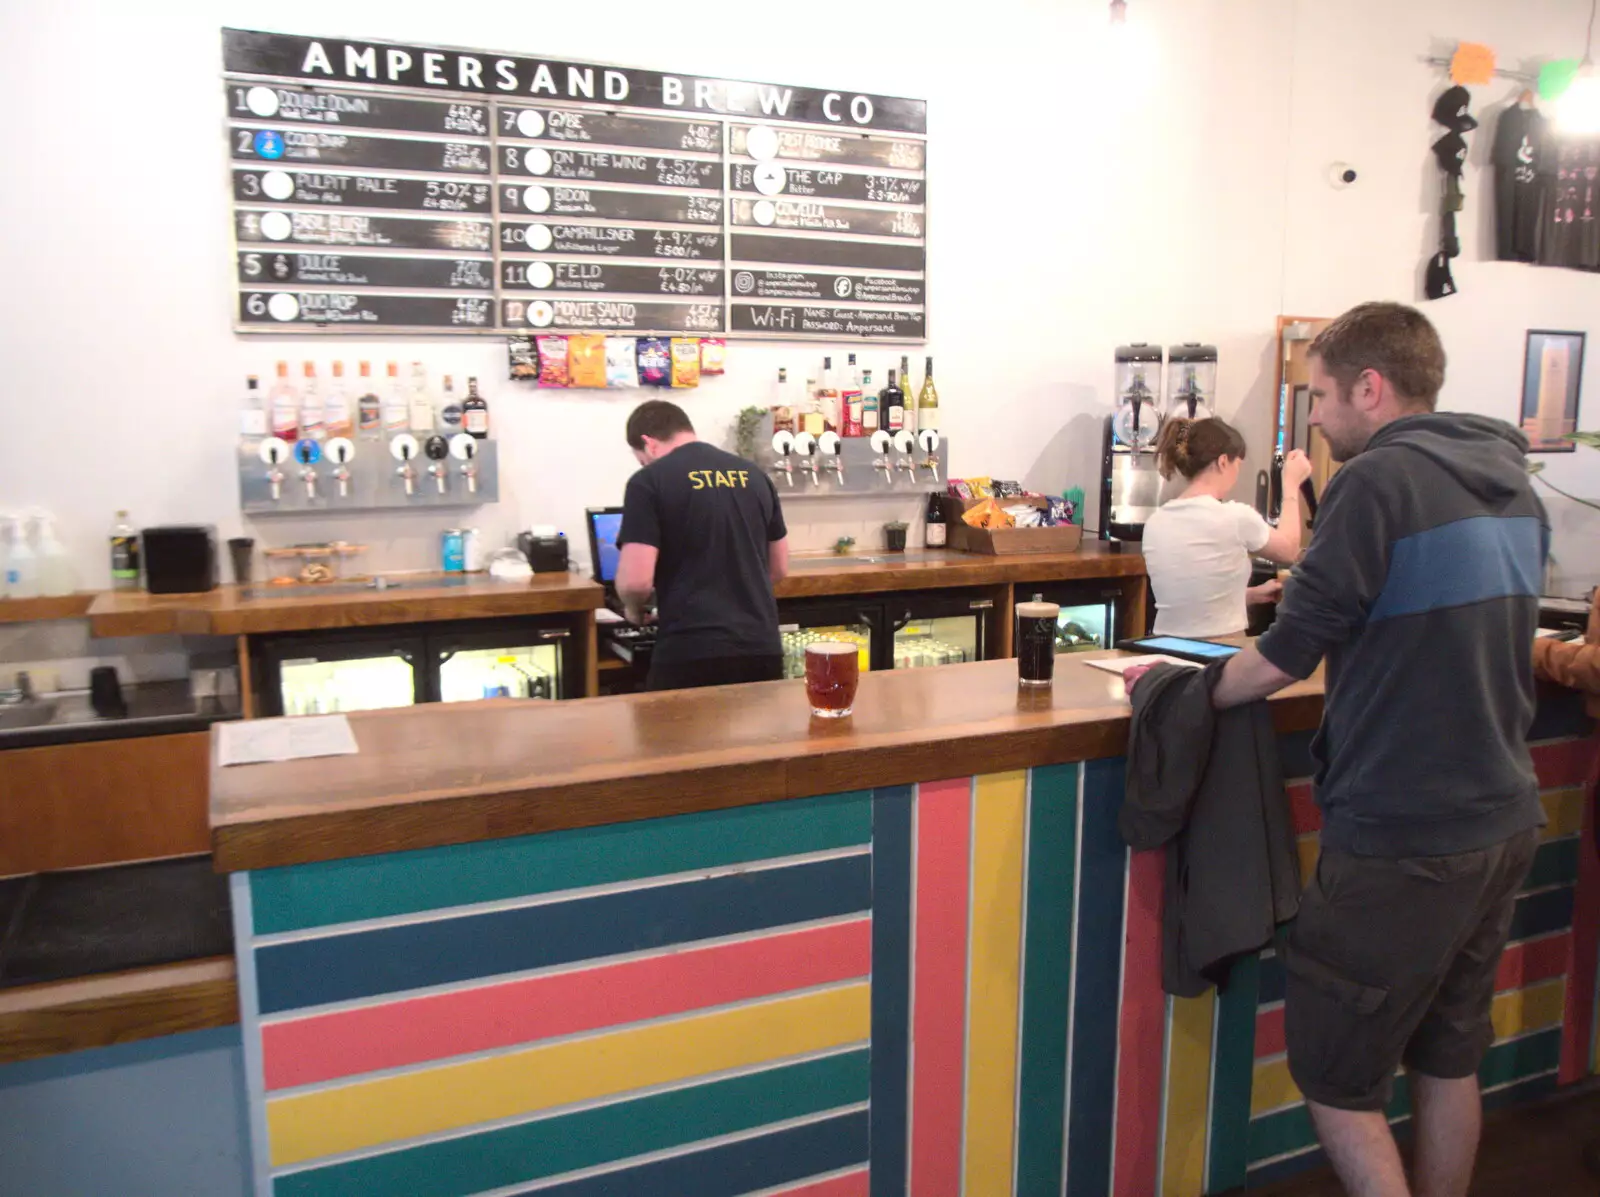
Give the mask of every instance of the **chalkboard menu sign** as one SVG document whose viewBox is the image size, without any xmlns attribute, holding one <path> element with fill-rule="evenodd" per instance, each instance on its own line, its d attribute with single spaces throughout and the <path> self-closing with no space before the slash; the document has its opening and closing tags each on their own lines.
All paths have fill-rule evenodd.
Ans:
<svg viewBox="0 0 1600 1197">
<path fill-rule="evenodd" d="M 923 101 L 466 50 L 223 29 L 225 103 L 236 250 L 236 330 L 528 335 L 537 330 L 702 334 L 782 338 L 921 340 L 926 339 L 927 109 Z"/>
</svg>

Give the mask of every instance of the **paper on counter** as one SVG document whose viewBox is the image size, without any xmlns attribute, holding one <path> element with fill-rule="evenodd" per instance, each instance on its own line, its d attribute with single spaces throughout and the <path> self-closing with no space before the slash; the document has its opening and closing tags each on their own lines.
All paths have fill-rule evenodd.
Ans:
<svg viewBox="0 0 1600 1197">
<path fill-rule="evenodd" d="M 1142 654 L 1134 656 L 1120 658 L 1088 660 L 1083 663 L 1092 667 L 1120 675 L 1125 675 L 1128 670 L 1137 667 L 1144 667 L 1163 663 L 1191 669 L 1198 669 L 1202 667 L 1199 663 L 1160 654 Z"/>
<path fill-rule="evenodd" d="M 359 750 L 350 723 L 344 714 L 240 721 L 220 724 L 218 756 L 221 767 L 341 755 L 357 754 Z"/>
</svg>

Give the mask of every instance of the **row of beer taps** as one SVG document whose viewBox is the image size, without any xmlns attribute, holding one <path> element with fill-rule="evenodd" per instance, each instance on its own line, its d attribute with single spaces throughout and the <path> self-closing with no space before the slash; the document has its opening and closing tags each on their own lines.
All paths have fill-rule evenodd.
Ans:
<svg viewBox="0 0 1600 1197">
<path fill-rule="evenodd" d="M 288 480 L 283 467 L 297 462 L 301 468 L 297 473 L 309 500 L 315 501 L 321 478 L 318 465 L 325 462 L 335 466 L 330 474 L 341 498 L 349 498 L 351 477 L 349 463 L 356 457 L 356 445 L 347 437 L 335 437 L 324 442 L 306 437 L 292 443 L 279 437 L 266 437 L 259 443 L 258 456 L 268 468 L 266 474 L 273 502 L 281 501 L 283 484 Z M 430 460 L 425 473 L 435 481 L 438 495 L 448 494 L 449 458 L 456 458 L 468 494 L 478 493 L 477 439 L 464 432 L 452 436 L 432 435 L 422 441 L 407 432 L 390 437 L 387 450 L 399 464 L 395 472 L 408 497 L 415 494 L 418 477 L 415 463 L 420 456 Z"/>
<path fill-rule="evenodd" d="M 842 439 L 835 431 L 827 431 L 815 436 L 807 432 L 779 431 L 772 436 L 771 446 L 776 459 L 771 471 L 775 478 L 781 477 L 791 489 L 794 485 L 794 461 L 798 457 L 800 473 L 809 476 L 812 487 L 820 487 L 820 474 L 832 471 L 841 487 L 845 485 Z M 919 470 L 926 469 L 936 484 L 940 482 L 938 459 L 935 455 L 942 440 L 936 429 L 924 429 L 919 433 L 903 430 L 893 433 L 881 429 L 871 434 L 870 443 L 875 456 L 872 469 L 882 472 L 886 485 L 893 485 L 896 473 L 904 471 L 910 484 L 916 485 Z M 919 447 L 925 456 L 919 463 L 915 458 Z"/>
</svg>

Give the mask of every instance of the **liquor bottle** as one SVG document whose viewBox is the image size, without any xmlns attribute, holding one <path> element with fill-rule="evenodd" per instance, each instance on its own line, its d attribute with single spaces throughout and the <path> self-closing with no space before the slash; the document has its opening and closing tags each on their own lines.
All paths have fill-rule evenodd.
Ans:
<svg viewBox="0 0 1600 1197">
<path fill-rule="evenodd" d="M 406 399 L 398 375 L 398 364 L 391 360 L 387 365 L 388 391 L 382 402 L 382 416 L 384 431 L 390 435 L 405 432 L 408 426 L 408 415 Z"/>
<path fill-rule="evenodd" d="M 942 502 L 938 493 L 929 493 L 925 529 L 925 545 L 929 548 L 945 547 L 947 541 L 947 525 Z"/>
<path fill-rule="evenodd" d="M 802 399 L 803 409 L 799 414 L 799 426 L 797 431 L 809 433 L 814 437 L 820 436 L 825 429 L 824 418 L 820 402 L 820 387 L 815 375 L 807 379 Z"/>
<path fill-rule="evenodd" d="M 888 384 L 879 395 L 880 409 L 884 428 L 891 433 L 899 432 L 904 426 L 905 415 L 903 390 L 896 384 L 896 372 L 891 368 Z"/>
<path fill-rule="evenodd" d="M 862 436 L 869 437 L 878 430 L 880 423 L 880 399 L 878 393 L 873 391 L 871 384 L 871 371 L 866 371 L 864 375 L 863 386 Z M 892 383 L 893 369 L 890 373 Z"/>
<path fill-rule="evenodd" d="M 380 434 L 383 425 L 381 400 L 373 388 L 370 377 L 370 363 L 362 360 L 359 365 L 361 395 L 358 400 L 358 428 L 363 439 L 374 439 Z"/>
<path fill-rule="evenodd" d="M 110 562 L 112 589 L 117 590 L 138 590 L 140 574 L 140 545 L 138 531 L 130 524 L 128 511 L 119 509 L 116 513 L 116 520 L 110 534 Z M 286 363 L 280 363 L 281 373 L 286 374 Z"/>
<path fill-rule="evenodd" d="M 240 414 L 241 423 L 240 428 L 241 435 L 247 437 L 262 437 L 267 435 L 270 427 L 267 410 L 264 405 L 264 398 L 260 389 L 258 375 L 247 375 L 247 390 L 244 404 Z"/>
<path fill-rule="evenodd" d="M 321 441 L 325 435 L 325 404 L 319 388 L 314 362 L 306 361 L 303 368 L 304 382 L 301 400 L 300 436 Z"/>
<path fill-rule="evenodd" d="M 481 396 L 478 389 L 478 381 L 476 377 L 469 377 L 467 397 L 462 405 L 462 426 L 464 431 L 478 439 L 486 439 L 489 434 L 489 412 L 487 402 Z"/>
<path fill-rule="evenodd" d="M 427 392 L 426 369 L 422 362 L 414 362 L 412 366 L 411 391 L 409 402 L 409 428 L 412 433 L 433 433 L 435 426 L 434 408 Z"/>
<path fill-rule="evenodd" d="M 444 375 L 442 379 L 442 396 L 438 412 L 440 432 L 449 435 L 459 431 L 462 421 L 462 409 L 454 394 L 453 375 Z"/>
<path fill-rule="evenodd" d="M 272 435 L 288 442 L 297 440 L 299 424 L 299 395 L 289 378 L 288 361 L 278 361 L 276 369 L 276 382 L 269 396 Z"/>
<path fill-rule="evenodd" d="M 932 357 L 928 356 L 925 362 L 925 374 L 921 390 L 917 402 L 917 427 L 921 430 L 937 429 L 939 420 L 937 391 L 934 383 Z"/>
<path fill-rule="evenodd" d="M 840 393 L 835 381 L 833 374 L 831 357 L 825 357 L 820 388 L 817 393 L 818 402 L 822 413 L 823 431 L 839 432 L 842 423 Z"/>
<path fill-rule="evenodd" d="M 841 392 L 842 426 L 841 435 L 848 437 L 858 437 L 862 435 L 863 421 L 863 378 L 857 364 L 856 354 L 852 353 L 848 357 L 846 377 Z"/>
<path fill-rule="evenodd" d="M 328 438 L 350 437 L 354 431 L 351 416 L 350 400 L 343 378 L 343 362 L 337 360 L 332 363 L 332 380 L 326 402 L 324 422 Z"/>
</svg>

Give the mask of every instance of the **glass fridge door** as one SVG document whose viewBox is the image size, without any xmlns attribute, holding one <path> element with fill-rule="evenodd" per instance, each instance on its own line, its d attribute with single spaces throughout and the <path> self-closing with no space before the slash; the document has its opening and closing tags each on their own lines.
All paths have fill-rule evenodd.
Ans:
<svg viewBox="0 0 1600 1197">
<path fill-rule="evenodd" d="M 379 709 L 411 705 L 417 700 L 415 657 L 410 651 L 401 650 L 353 656 L 309 653 L 280 660 L 277 664 L 279 706 L 283 715 L 294 716 Z"/>
<path fill-rule="evenodd" d="M 893 668 L 900 669 L 969 662 L 982 660 L 982 617 L 975 614 L 954 616 L 941 616 L 912 620 L 896 628 L 894 633 Z"/>
<path fill-rule="evenodd" d="M 876 630 L 881 624 L 881 611 L 852 603 L 780 603 L 780 630 L 786 679 L 804 677 L 804 659 L 806 644 L 824 640 L 842 640 L 858 645 L 859 669 L 865 673 L 877 665 L 874 656 L 877 639 Z"/>
<path fill-rule="evenodd" d="M 439 653 L 438 678 L 439 700 L 446 703 L 498 698 L 556 699 L 561 693 L 562 658 L 559 647 L 553 642 L 512 647 L 447 650 Z"/>
<path fill-rule="evenodd" d="M 1081 583 L 1076 585 L 1041 586 L 1033 593 L 1024 593 L 1025 587 L 1017 587 L 1018 602 L 1037 596 L 1059 605 L 1060 611 L 1057 619 L 1056 652 L 1081 652 L 1112 648 L 1121 637 L 1138 633 L 1121 630 L 1122 599 L 1121 590 L 1098 585 Z"/>
</svg>

